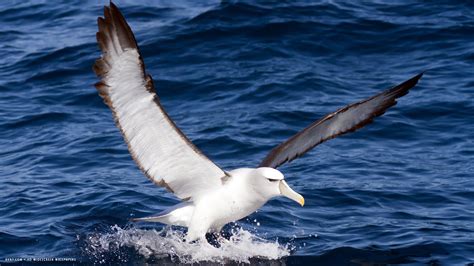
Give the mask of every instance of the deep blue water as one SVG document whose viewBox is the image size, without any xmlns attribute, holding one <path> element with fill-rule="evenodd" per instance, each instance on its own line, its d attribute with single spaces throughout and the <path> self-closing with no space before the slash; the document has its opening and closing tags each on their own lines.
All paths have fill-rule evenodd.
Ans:
<svg viewBox="0 0 474 266">
<path fill-rule="evenodd" d="M 162 103 L 181 129 L 211 158 L 224 169 L 255 167 L 270 149 L 321 116 L 347 104 L 368 97 L 427 69 L 419 84 L 392 109 L 362 130 L 324 143 L 303 157 L 281 168 L 291 186 L 306 197 L 304 209 L 286 199 L 274 199 L 256 213 L 232 226 L 245 229 L 260 240 L 247 240 L 286 249 L 292 255 L 270 260 L 264 256 L 251 258 L 251 262 L 280 264 L 317 263 L 324 265 L 401 264 L 462 265 L 474 262 L 474 6 L 471 1 L 281 1 L 129 1 L 117 1 L 135 33 L 149 73 L 153 76 Z M 0 259 L 59 257 L 73 258 L 79 262 L 176 262 L 182 259 L 179 251 L 163 250 L 156 244 L 147 256 L 137 238 L 166 240 L 165 232 L 177 234 L 181 229 L 163 229 L 161 224 L 131 224 L 128 219 L 154 214 L 179 201 L 146 179 L 133 162 L 108 110 L 92 85 L 98 80 L 90 69 L 99 52 L 95 39 L 96 18 L 102 14 L 103 1 L 3 1 L 0 8 Z M 225 253 L 219 262 L 228 262 Z"/>
</svg>

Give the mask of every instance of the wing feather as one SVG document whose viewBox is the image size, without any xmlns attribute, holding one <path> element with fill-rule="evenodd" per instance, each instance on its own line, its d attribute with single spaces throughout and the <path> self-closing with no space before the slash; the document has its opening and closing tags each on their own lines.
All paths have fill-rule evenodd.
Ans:
<svg viewBox="0 0 474 266">
<path fill-rule="evenodd" d="M 421 73 L 406 81 L 396 86 L 370 98 L 347 106 L 327 115 L 321 119 L 316 121 L 307 127 L 273 149 L 271 151 L 260 164 L 260 167 L 271 167 L 275 168 L 286 162 L 289 162 L 299 157 L 319 144 L 323 142 L 336 137 L 356 130 L 372 122 L 374 118 L 381 115 L 390 107 L 396 104 L 396 99 L 407 94 L 410 89 L 415 86 L 424 73 Z"/>
<path fill-rule="evenodd" d="M 116 124 L 121 131 L 133 158 L 146 176 L 159 185 L 165 187 L 182 199 L 190 198 L 221 185 L 221 179 L 227 175 L 217 166 L 198 150 L 173 122 L 160 104 L 151 76 L 146 73 L 136 40 L 129 26 L 116 6 L 111 2 L 109 7 L 104 7 L 104 18 L 98 17 L 98 31 L 96 37 L 102 53 L 101 58 L 97 60 L 93 67 L 94 72 L 102 79 L 95 86 L 106 104 L 110 107 Z"/>
</svg>

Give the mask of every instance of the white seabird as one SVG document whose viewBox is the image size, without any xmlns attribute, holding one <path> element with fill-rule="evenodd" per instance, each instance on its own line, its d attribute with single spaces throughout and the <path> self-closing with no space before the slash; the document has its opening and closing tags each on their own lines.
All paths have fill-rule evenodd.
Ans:
<svg viewBox="0 0 474 266">
<path fill-rule="evenodd" d="M 104 18 L 98 17 L 97 40 L 103 55 L 94 64 L 94 71 L 102 80 L 94 85 L 106 104 L 110 107 L 117 126 L 121 131 L 131 155 L 145 175 L 155 183 L 166 188 L 183 201 L 154 217 L 141 218 L 136 220 L 158 222 L 188 227 L 187 242 L 204 238 L 207 232 L 219 232 L 225 224 L 244 218 L 258 209 L 273 197 L 284 196 L 304 206 L 304 198 L 290 188 L 284 179 L 284 175 L 275 168 L 302 155 L 322 142 L 363 127 L 396 103 L 396 99 L 408 93 L 408 90 L 416 85 L 422 73 L 394 87 L 365 100 L 349 105 L 323 117 L 273 149 L 257 168 L 241 168 L 230 171 L 224 171 L 200 152 L 175 124 L 160 104 L 151 76 L 147 73 L 134 36 L 123 16 L 114 4 L 110 2 L 110 7 L 104 7 Z"/>
</svg>

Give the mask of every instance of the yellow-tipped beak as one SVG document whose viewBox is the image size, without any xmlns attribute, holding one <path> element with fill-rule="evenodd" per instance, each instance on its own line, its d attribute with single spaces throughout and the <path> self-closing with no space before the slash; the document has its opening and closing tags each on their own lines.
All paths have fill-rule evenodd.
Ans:
<svg viewBox="0 0 474 266">
<path fill-rule="evenodd" d="M 281 180 L 279 186 L 281 195 L 282 195 L 288 198 L 297 202 L 302 206 L 304 206 L 305 202 L 304 198 L 289 187 L 287 183 L 283 180 Z"/>
</svg>

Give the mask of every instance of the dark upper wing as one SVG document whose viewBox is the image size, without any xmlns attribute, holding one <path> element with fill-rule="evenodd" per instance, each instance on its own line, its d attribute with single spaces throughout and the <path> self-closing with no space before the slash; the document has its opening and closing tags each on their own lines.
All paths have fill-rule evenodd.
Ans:
<svg viewBox="0 0 474 266">
<path fill-rule="evenodd" d="M 347 106 L 335 112 L 329 114 L 312 124 L 272 150 L 261 163 L 259 167 L 271 167 L 275 168 L 300 156 L 324 141 L 331 139 L 348 132 L 354 131 L 372 122 L 374 118 L 381 115 L 390 107 L 396 105 L 396 99 L 407 94 L 410 88 L 414 87 L 423 74 L 421 73 L 416 76 L 396 86 L 370 98 Z"/>
<path fill-rule="evenodd" d="M 143 61 L 133 34 L 125 19 L 115 5 L 111 2 L 110 7 L 104 7 L 104 18 L 98 18 L 99 31 L 97 33 L 97 40 L 102 51 L 102 57 L 95 62 L 94 70 L 101 79 L 96 85 L 100 95 L 112 111 L 116 124 L 120 128 L 132 157 L 147 176 L 157 184 L 166 187 L 182 199 L 193 197 L 206 192 L 222 184 L 221 178 L 227 176 L 223 171 L 199 151 L 177 127 L 162 107 L 155 91 L 151 76 L 146 74 Z"/>
</svg>

